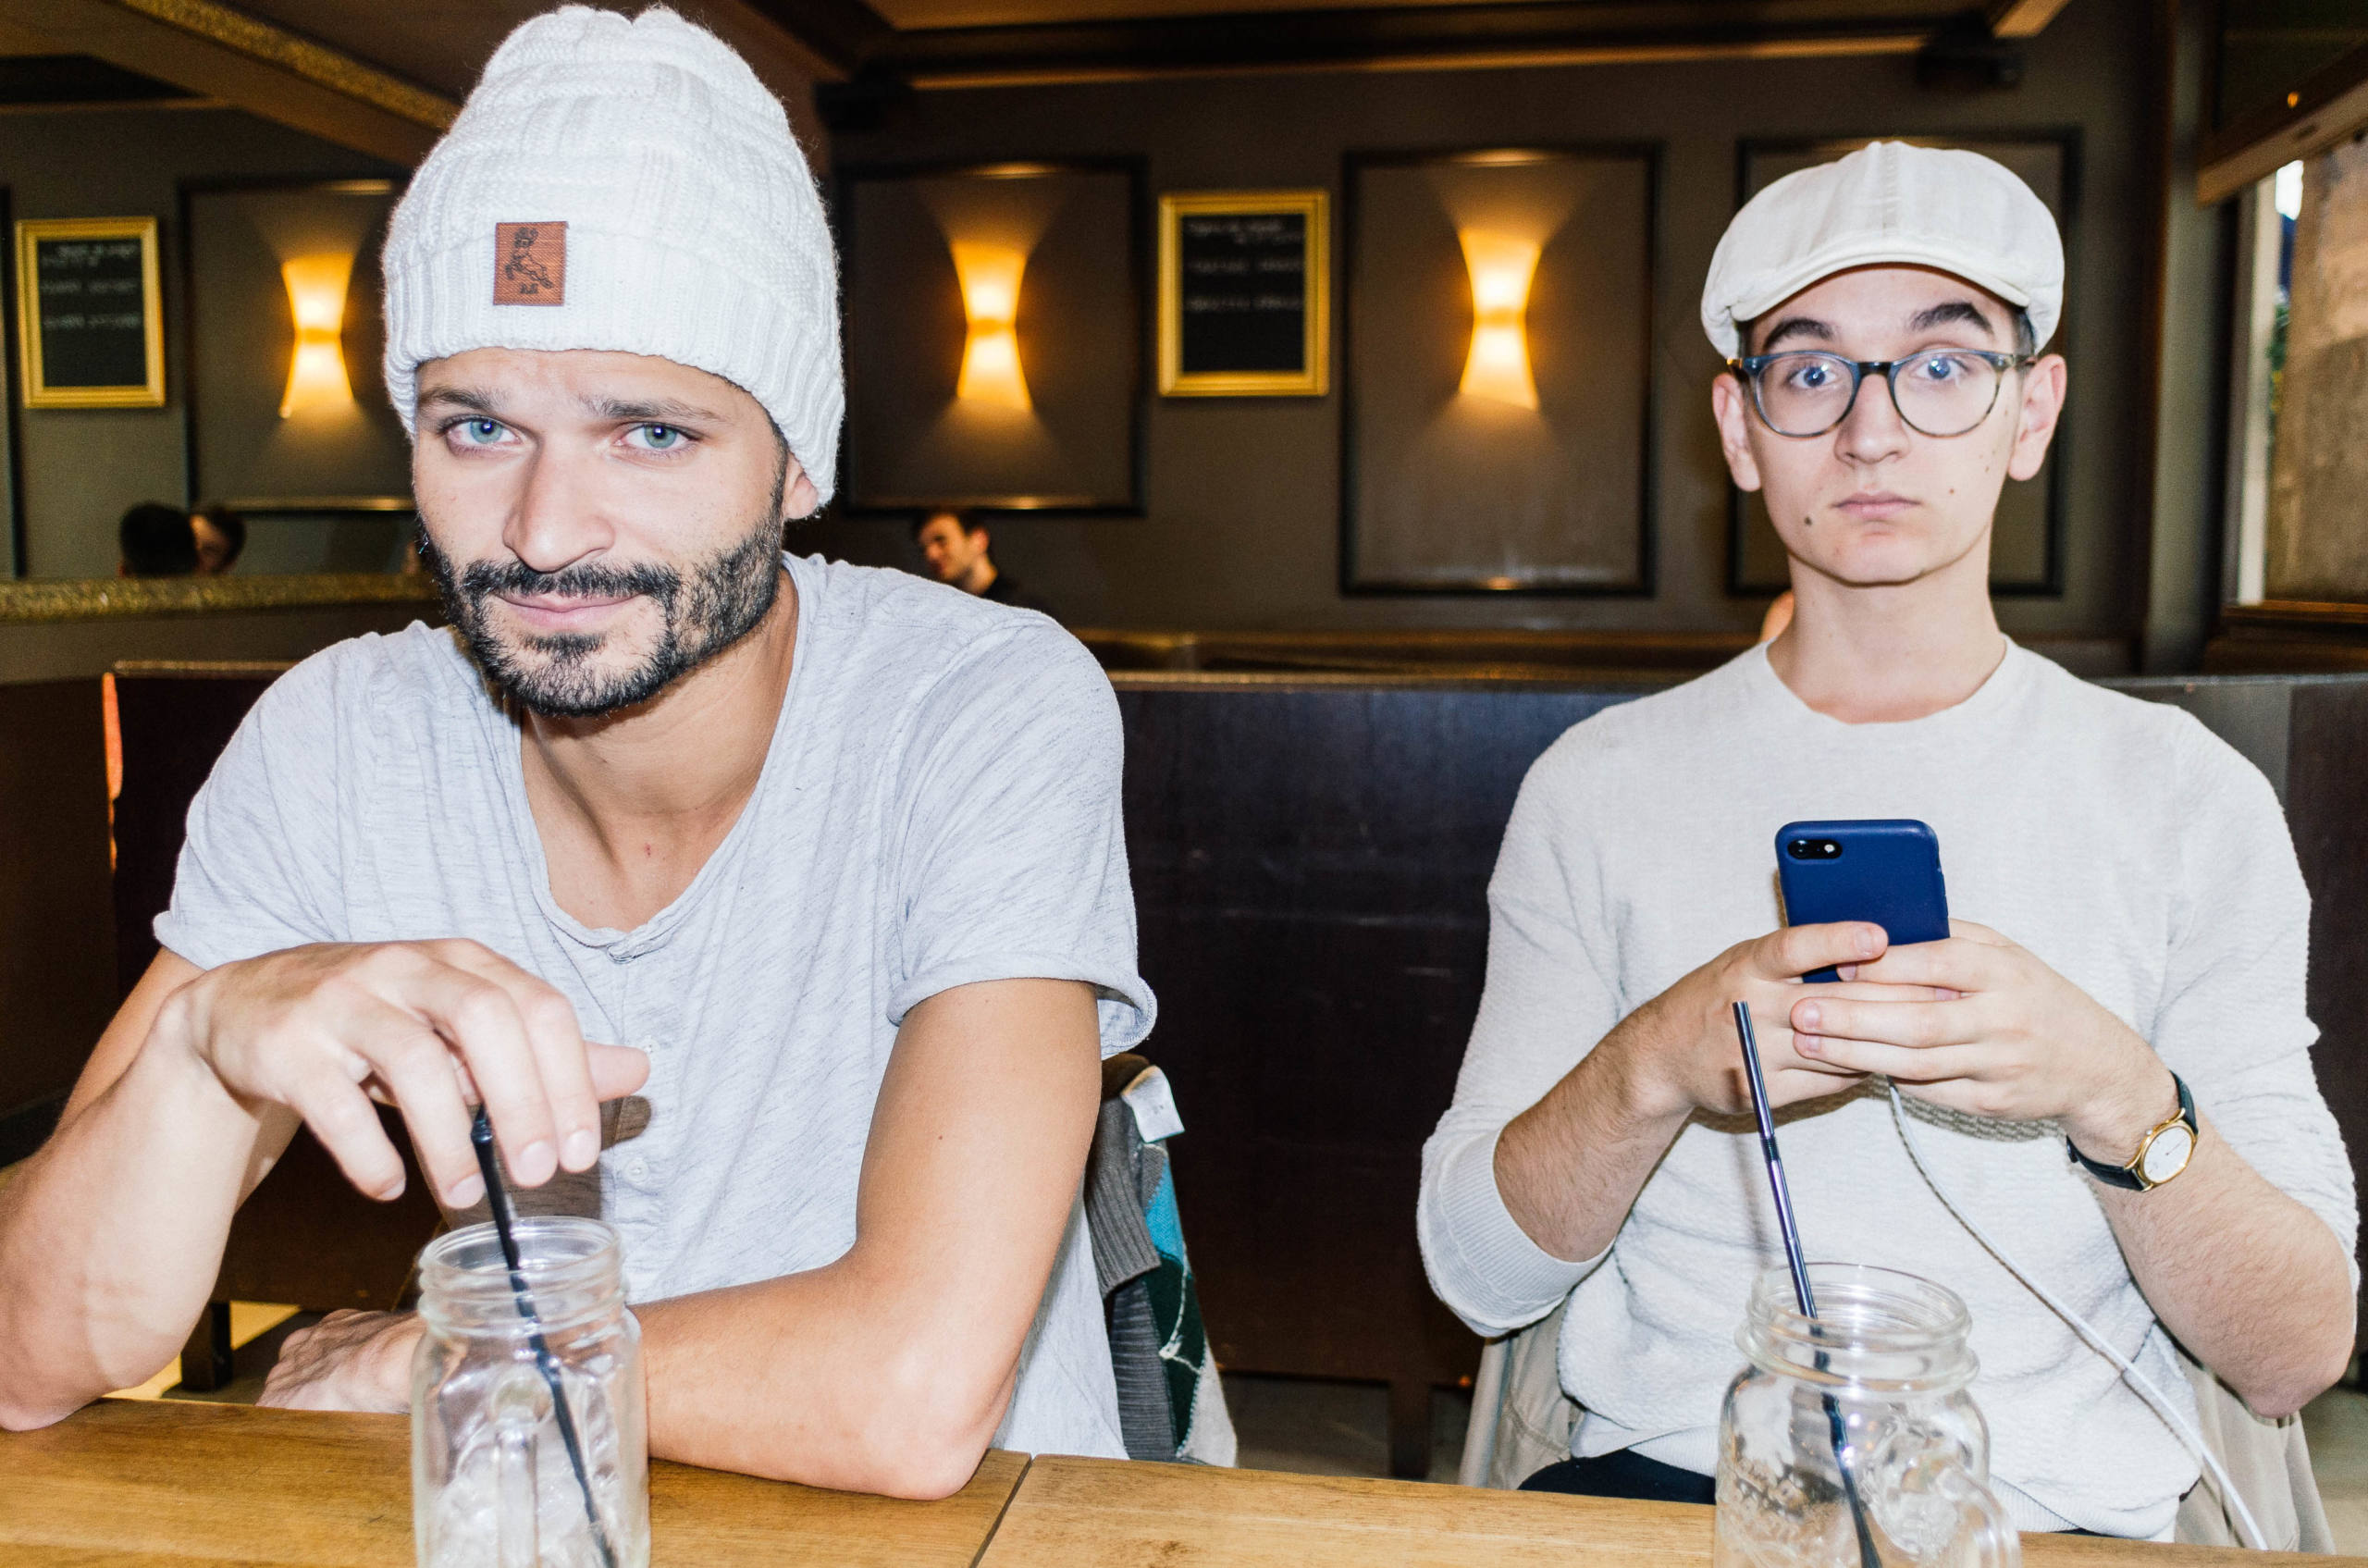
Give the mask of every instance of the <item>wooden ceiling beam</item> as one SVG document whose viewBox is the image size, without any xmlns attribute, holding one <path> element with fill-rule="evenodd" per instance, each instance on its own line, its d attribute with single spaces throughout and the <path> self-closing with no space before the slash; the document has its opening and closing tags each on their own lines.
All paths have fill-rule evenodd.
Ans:
<svg viewBox="0 0 2368 1568">
<path fill-rule="evenodd" d="M 1871 5 L 1802 6 L 1782 19 L 1721 20 L 1698 6 L 1607 6 L 1593 0 L 1525 2 L 1168 17 L 1092 22 L 897 31 L 867 58 L 868 75 L 935 89 L 1125 80 L 1190 74 L 1301 71 L 1489 68 L 1548 65 L 1915 53 L 1943 19 L 1940 11 L 1910 1 L 1880 10 Z"/>
<path fill-rule="evenodd" d="M 1992 33 L 1998 38 L 2027 38 L 2039 36 L 2068 4 L 2068 0 L 1991 0 L 1986 13 Z"/>
<path fill-rule="evenodd" d="M 0 24 L 51 39 L 60 54 L 87 54 L 346 147 L 406 166 L 417 163 L 457 113 L 457 104 L 332 49 L 209 0 L 0 0 Z"/>
</svg>

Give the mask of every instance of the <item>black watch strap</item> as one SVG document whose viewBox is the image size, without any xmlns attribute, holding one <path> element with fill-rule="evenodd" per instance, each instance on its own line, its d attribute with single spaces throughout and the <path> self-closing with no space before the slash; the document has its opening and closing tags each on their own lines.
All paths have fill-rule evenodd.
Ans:
<svg viewBox="0 0 2368 1568">
<path fill-rule="evenodd" d="M 2149 1187 L 2131 1166 L 2110 1166 L 2088 1157 L 2066 1137 L 2066 1145 L 2069 1157 L 2102 1183 L 2130 1191 L 2145 1191 Z M 2178 1119 L 2185 1124 L 2191 1138 L 2200 1135 L 2192 1094 L 2183 1080 L 2175 1071 L 2172 1075 L 2177 1097 Z M 2144 1151 L 2141 1147 L 2139 1158 L 2142 1158 Z"/>
</svg>

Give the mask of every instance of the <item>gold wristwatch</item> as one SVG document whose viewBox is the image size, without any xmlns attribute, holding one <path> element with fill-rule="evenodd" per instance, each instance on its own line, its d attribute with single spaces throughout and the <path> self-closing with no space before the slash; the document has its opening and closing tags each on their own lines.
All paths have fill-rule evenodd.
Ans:
<svg viewBox="0 0 2368 1568">
<path fill-rule="evenodd" d="M 2172 1074 L 2177 1096 L 2177 1113 L 2149 1130 L 2140 1141 L 2134 1157 L 2124 1166 L 2111 1166 L 2088 1158 L 2066 1138 L 2066 1147 L 2072 1160 L 2103 1183 L 2132 1191 L 2148 1191 L 2177 1178 L 2189 1165 L 2200 1134 L 2191 1093 L 2182 1079 Z"/>
</svg>

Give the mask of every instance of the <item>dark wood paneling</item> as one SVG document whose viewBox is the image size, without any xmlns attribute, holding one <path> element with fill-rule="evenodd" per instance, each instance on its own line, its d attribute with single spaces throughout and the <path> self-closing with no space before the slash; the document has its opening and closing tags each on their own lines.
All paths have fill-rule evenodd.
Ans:
<svg viewBox="0 0 2368 1568">
<path fill-rule="evenodd" d="M 110 945 L 107 805 L 101 690 L 96 678 L 0 686 L 0 1120 L 10 1132 L 0 1163 L 21 1157 L 42 1137 L 112 1012 L 116 980 Z"/>
<path fill-rule="evenodd" d="M 282 1303 L 321 1311 L 343 1307 L 384 1308 L 395 1304 L 419 1248 L 435 1233 L 441 1220 L 397 1116 L 381 1112 L 389 1136 L 404 1161 L 407 1185 L 401 1199 L 380 1204 L 356 1192 L 310 1131 L 300 1130 L 287 1153 L 240 1209 L 231 1227 L 214 1297 Z M 117 809 L 116 948 L 126 991 L 158 951 L 151 923 L 168 903 L 190 804 L 246 713 L 270 682 L 266 676 L 242 675 L 119 675 L 117 687 L 125 774 Z"/>
<path fill-rule="evenodd" d="M 2312 901 L 2307 1003 L 2322 1036 L 2312 1055 L 2319 1083 L 2343 1131 L 2359 1190 L 2368 1193 L 2368 680 L 2296 683 L 2291 699 L 2287 799 L 2288 823 Z M 2362 1300 L 2359 1334 L 2368 1344 L 2368 1300 Z"/>
<path fill-rule="evenodd" d="M 1531 762 L 1565 727 L 1634 692 L 1437 687 L 1391 690 L 1121 690 L 1128 745 L 1125 811 L 1141 925 L 1141 964 L 1163 1007 L 1151 1052 L 1173 1079 L 1188 1128 L 1172 1151 L 1207 1323 L 1220 1363 L 1242 1369 L 1390 1383 L 1393 1469 L 1418 1475 L 1428 1467 L 1427 1390 L 1472 1374 L 1479 1345 L 1433 1296 L 1423 1274 L 1412 1226 L 1422 1144 L 1449 1102 L 1480 993 L 1486 938 L 1486 886 L 1518 784 Z"/>
</svg>

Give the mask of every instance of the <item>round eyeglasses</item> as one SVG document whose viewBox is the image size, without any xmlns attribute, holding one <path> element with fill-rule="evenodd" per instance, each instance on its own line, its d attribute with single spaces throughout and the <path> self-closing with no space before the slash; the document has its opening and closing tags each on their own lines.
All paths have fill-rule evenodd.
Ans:
<svg viewBox="0 0 2368 1568">
<path fill-rule="evenodd" d="M 1760 418 L 1773 432 L 1792 438 L 1816 437 L 1834 429 L 1849 416 L 1865 376 L 1882 375 L 1898 415 L 1912 429 L 1931 438 L 1961 435 L 1980 426 L 1993 409 L 2004 374 L 2031 363 L 2033 356 L 1954 348 L 1930 350 L 1893 362 L 1863 362 L 1823 352 L 1794 351 L 1727 360 L 1726 367 L 1748 386 Z"/>
</svg>

